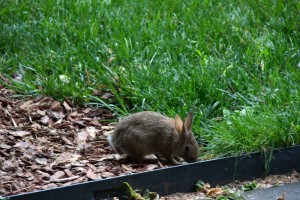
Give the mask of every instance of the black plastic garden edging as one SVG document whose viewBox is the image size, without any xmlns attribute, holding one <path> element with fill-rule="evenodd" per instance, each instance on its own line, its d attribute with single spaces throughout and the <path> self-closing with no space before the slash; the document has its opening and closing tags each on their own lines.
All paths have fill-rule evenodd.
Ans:
<svg viewBox="0 0 300 200">
<path fill-rule="evenodd" d="M 300 145 L 292 147 L 277 149 L 267 155 L 260 153 L 253 153 L 245 156 L 231 157 L 198 162 L 140 173 L 117 177 L 99 180 L 68 186 L 47 190 L 11 196 L 8 198 L 11 200 L 89 200 L 110 199 L 115 196 L 120 197 L 124 196 L 125 189 L 124 182 L 128 182 L 134 189 L 137 189 L 154 191 L 161 195 L 166 195 L 178 192 L 191 192 L 195 190 L 195 183 L 199 180 L 215 185 L 222 185 L 230 183 L 236 180 L 249 180 L 255 178 L 259 178 L 264 176 L 267 168 L 269 174 L 281 174 L 290 172 L 293 170 L 300 171 Z"/>
</svg>

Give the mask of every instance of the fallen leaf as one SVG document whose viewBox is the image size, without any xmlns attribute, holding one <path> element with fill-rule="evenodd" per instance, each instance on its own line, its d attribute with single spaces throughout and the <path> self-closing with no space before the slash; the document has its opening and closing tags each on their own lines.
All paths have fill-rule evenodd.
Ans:
<svg viewBox="0 0 300 200">
<path fill-rule="evenodd" d="M 206 191 L 207 195 L 212 196 L 216 196 L 223 195 L 224 194 L 224 190 L 221 188 L 220 188 L 216 187 L 218 188 L 214 188 L 208 189 Z"/>
</svg>

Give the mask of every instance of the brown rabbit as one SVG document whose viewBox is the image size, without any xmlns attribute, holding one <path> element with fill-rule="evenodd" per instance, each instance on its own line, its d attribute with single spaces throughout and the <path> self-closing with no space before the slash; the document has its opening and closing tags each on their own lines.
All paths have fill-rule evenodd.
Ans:
<svg viewBox="0 0 300 200">
<path fill-rule="evenodd" d="M 184 123 L 178 115 L 176 115 L 175 120 L 164 116 L 158 113 L 149 111 L 145 111 L 143 112 L 135 113 L 121 120 L 117 125 L 113 133 L 108 136 L 108 141 L 115 151 L 120 154 L 126 154 L 132 159 L 139 162 L 147 155 L 151 154 L 158 153 L 165 157 L 170 162 L 173 164 L 178 164 L 181 158 L 188 162 L 195 162 L 198 157 L 198 144 L 191 131 L 192 121 L 193 116 L 192 113 L 188 113 Z"/>
</svg>

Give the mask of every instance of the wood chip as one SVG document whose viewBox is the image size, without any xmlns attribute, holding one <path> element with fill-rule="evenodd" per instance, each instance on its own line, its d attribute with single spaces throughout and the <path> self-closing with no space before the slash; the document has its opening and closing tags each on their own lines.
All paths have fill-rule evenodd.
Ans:
<svg viewBox="0 0 300 200">
<path fill-rule="evenodd" d="M 17 137 L 24 137 L 31 134 L 30 133 L 29 131 L 28 131 L 9 131 L 9 135 L 10 134 Z"/>
<path fill-rule="evenodd" d="M 58 171 L 56 172 L 50 177 L 50 181 L 56 182 L 57 181 L 53 181 L 56 180 L 63 177 L 65 174 L 66 173 L 62 171 Z"/>
<path fill-rule="evenodd" d="M 50 182 L 62 183 L 71 181 L 76 179 L 80 177 L 78 176 L 74 176 L 70 177 L 57 179 L 54 179 Z"/>
<path fill-rule="evenodd" d="M 89 169 L 86 174 L 87 177 L 93 180 L 98 179 L 99 178 L 97 174 L 96 174 L 90 169 Z"/>
<path fill-rule="evenodd" d="M 65 101 L 63 103 L 64 108 L 69 111 L 72 110 L 72 109 L 69 104 Z"/>
</svg>

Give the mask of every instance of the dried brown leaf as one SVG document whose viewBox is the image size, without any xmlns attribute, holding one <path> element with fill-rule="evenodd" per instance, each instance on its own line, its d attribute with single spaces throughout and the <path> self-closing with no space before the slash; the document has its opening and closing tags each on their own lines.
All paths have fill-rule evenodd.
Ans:
<svg viewBox="0 0 300 200">
<path fill-rule="evenodd" d="M 216 196 L 214 197 L 221 195 L 222 195 L 226 192 L 221 188 L 218 187 L 216 188 L 207 189 L 206 191 L 207 195 L 212 196 Z"/>
</svg>

